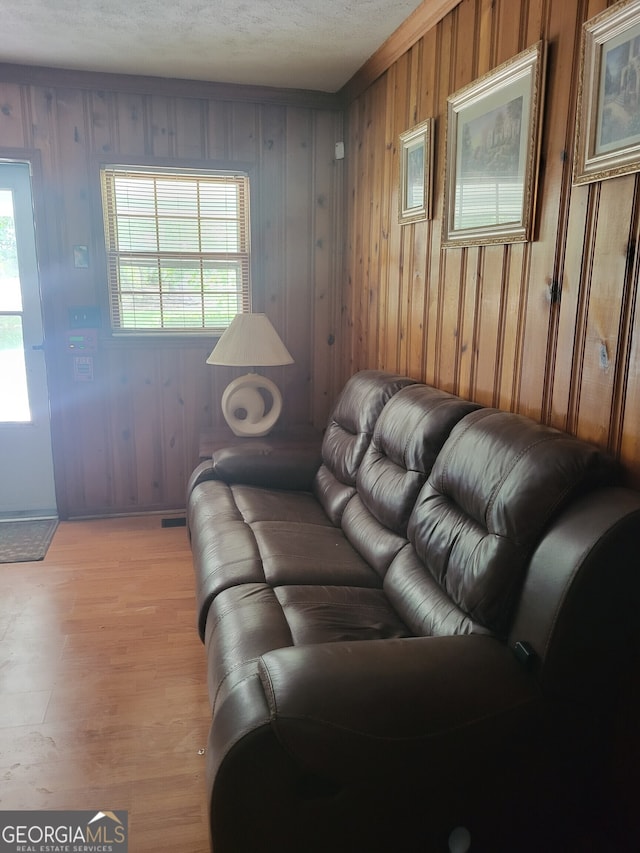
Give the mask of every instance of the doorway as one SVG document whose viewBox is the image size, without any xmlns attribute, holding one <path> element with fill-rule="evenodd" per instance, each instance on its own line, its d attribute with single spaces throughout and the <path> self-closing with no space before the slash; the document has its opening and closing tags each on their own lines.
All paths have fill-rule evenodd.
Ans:
<svg viewBox="0 0 640 853">
<path fill-rule="evenodd" d="M 37 261 L 30 163 L 0 161 L 0 518 L 57 516 L 52 455 L 49 401 L 44 351 L 39 274 Z"/>
</svg>

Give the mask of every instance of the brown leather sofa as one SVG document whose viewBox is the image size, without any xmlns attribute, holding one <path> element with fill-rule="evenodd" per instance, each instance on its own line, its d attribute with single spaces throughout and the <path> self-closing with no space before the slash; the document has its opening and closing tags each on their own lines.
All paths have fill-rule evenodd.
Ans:
<svg viewBox="0 0 640 853">
<path fill-rule="evenodd" d="M 471 852 L 567 850 L 576 822 L 599 802 L 598 785 L 619 678 L 631 656 L 639 593 L 640 495 L 619 485 L 616 465 L 597 448 L 521 416 L 482 407 L 401 376 L 366 370 L 351 378 L 337 401 L 318 452 L 272 450 L 260 443 L 228 448 L 197 467 L 188 486 L 188 523 L 195 571 L 199 629 L 206 648 L 212 719 L 208 752 L 211 839 L 214 853 L 447 852 L 450 831 L 462 825 L 471 833 Z"/>
</svg>

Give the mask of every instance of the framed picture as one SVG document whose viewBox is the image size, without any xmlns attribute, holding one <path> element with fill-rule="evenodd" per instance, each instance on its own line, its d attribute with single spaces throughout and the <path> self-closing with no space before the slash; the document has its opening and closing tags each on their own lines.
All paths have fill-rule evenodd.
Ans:
<svg viewBox="0 0 640 853">
<path fill-rule="evenodd" d="M 623 0 L 585 23 L 582 32 L 581 55 L 573 183 L 581 184 L 600 180 L 640 170 L 640 0 Z"/>
<path fill-rule="evenodd" d="M 448 98 L 443 233 L 443 245 L 447 247 L 519 242 L 531 239 L 534 218 L 544 86 L 545 44 L 541 41 Z"/>
<path fill-rule="evenodd" d="M 74 266 L 77 268 L 89 268 L 89 258 L 87 246 L 77 245 L 73 247 Z"/>
<path fill-rule="evenodd" d="M 401 134 L 399 138 L 400 161 L 399 194 L 399 222 L 403 224 L 431 218 L 432 195 L 433 147 L 433 137 L 434 119 L 430 118 Z"/>
</svg>

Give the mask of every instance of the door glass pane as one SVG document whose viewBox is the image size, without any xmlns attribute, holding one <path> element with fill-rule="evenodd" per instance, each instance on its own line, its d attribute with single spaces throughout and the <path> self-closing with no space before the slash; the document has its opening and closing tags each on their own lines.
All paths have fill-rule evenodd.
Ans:
<svg viewBox="0 0 640 853">
<path fill-rule="evenodd" d="M 20 315 L 0 315 L 0 422 L 27 422 L 31 420 L 28 396 L 26 370 L 23 341 L 22 324 L 22 319 Z"/>
<path fill-rule="evenodd" d="M 22 316 L 18 313 L 0 313 L 0 422 L 27 422 L 31 420 L 29 407 L 23 337 Z M 8 189 L 0 189 L 0 312 L 22 312 L 22 303 L 14 220 L 13 191 Z"/>
<path fill-rule="evenodd" d="M 15 231 L 13 193 L 8 189 L 0 189 L 0 311 L 22 311 L 22 301 Z"/>
</svg>

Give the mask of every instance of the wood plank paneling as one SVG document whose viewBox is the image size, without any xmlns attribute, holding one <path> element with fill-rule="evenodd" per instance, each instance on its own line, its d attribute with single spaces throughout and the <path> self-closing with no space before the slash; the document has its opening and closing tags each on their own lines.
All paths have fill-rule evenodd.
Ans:
<svg viewBox="0 0 640 853">
<path fill-rule="evenodd" d="M 150 99 L 150 124 L 151 130 L 150 141 L 151 147 L 150 152 L 154 157 L 163 158 L 174 158 L 175 134 L 175 126 L 173 120 L 173 100 L 167 97 L 155 95 Z"/>
<path fill-rule="evenodd" d="M 349 167 L 347 270 L 350 278 L 342 296 L 347 307 L 343 333 L 352 340 L 352 367 L 389 367 L 487 404 L 519 412 L 564 428 L 613 451 L 623 463 L 631 482 L 640 483 L 640 396 L 638 392 L 638 263 L 635 256 L 638 225 L 637 176 L 613 179 L 586 187 L 573 187 L 571 180 L 580 39 L 583 21 L 610 5 L 602 0 L 462 0 L 434 25 L 407 42 L 404 53 L 394 56 L 388 69 L 358 95 L 358 77 L 347 92 L 356 95 L 347 112 L 348 132 L 353 142 Z M 529 244 L 445 249 L 440 246 L 448 95 L 543 38 L 548 50 L 535 235 Z M 397 178 L 385 174 L 384 147 L 401 132 L 431 114 L 436 120 L 436 156 L 433 221 L 396 226 Z M 385 251 L 378 251 L 378 240 L 385 241 Z"/>
<path fill-rule="evenodd" d="M 635 255 L 633 265 L 629 271 L 627 299 L 627 324 L 624 332 L 627 345 L 626 359 L 620 359 L 618 381 L 616 386 L 618 423 L 619 430 L 617 435 L 613 436 L 615 443 L 611 442 L 611 449 L 626 463 L 630 484 L 640 489 L 640 466 L 627 464 L 629 460 L 638 460 L 640 456 L 640 431 L 638 424 L 640 417 L 640 343 L 639 294 L 640 262 L 638 222 L 634 234 Z"/>
<path fill-rule="evenodd" d="M 0 117 L 2 132 L 1 145 L 7 148 L 22 148 L 27 147 L 25 129 L 28 125 L 27 111 L 28 103 L 24 97 L 24 90 L 20 87 L 0 82 Z"/>
<path fill-rule="evenodd" d="M 74 384 L 62 338 L 70 305 L 100 303 L 105 288 L 96 164 L 149 158 L 177 164 L 236 163 L 251 170 L 254 237 L 254 310 L 266 310 L 294 351 L 295 365 L 272 372 L 285 391 L 286 417 L 321 424 L 338 389 L 353 371 L 370 366 L 401 371 L 464 395 L 554 423 L 613 449 L 634 481 L 640 481 L 640 398 L 636 390 L 638 349 L 635 178 L 617 179 L 583 188 L 571 186 L 578 48 L 582 22 L 608 5 L 604 0 L 466 0 L 442 5 L 437 18 L 413 16 L 375 59 L 342 94 L 353 95 L 343 117 L 335 101 L 272 93 L 163 81 L 0 67 L 0 145 L 8 152 L 36 150 L 41 164 L 39 235 L 47 258 L 42 277 L 54 425 L 54 449 L 63 514 L 84 515 L 176 506 L 196 452 L 198 427 L 220 422 L 219 399 L 233 371 L 203 367 L 199 361 L 214 343 L 175 342 L 166 348 L 102 336 L 92 390 Z M 540 38 L 547 40 L 549 53 L 535 236 L 529 245 L 441 249 L 447 96 Z M 436 119 L 433 218 L 428 222 L 398 225 L 398 135 L 430 115 Z M 92 261 L 89 271 L 73 267 L 72 246 L 88 244 Z M 140 356 L 125 393 L 116 380 L 119 369 Z M 346 160 L 336 164 L 333 145 L 345 140 Z M 131 442 L 122 437 L 127 428 L 134 430 Z"/>
<path fill-rule="evenodd" d="M 182 160 L 202 160 L 206 157 L 207 143 L 206 137 L 207 125 L 207 114 L 206 103 L 201 100 L 181 99 L 175 104 L 176 128 L 176 156 Z"/>
<path fill-rule="evenodd" d="M 603 182 L 599 195 L 597 218 L 594 234 L 593 261 L 589 269 L 589 278 L 583 294 L 583 335 L 579 377 L 574 377 L 574 385 L 580 396 L 576 403 L 575 421 L 582 434 L 588 439 L 604 446 L 608 444 L 610 431 L 615 428 L 612 418 L 616 373 L 615 369 L 620 343 L 619 335 L 621 318 L 619 308 L 624 305 L 624 296 L 630 236 L 630 225 L 637 200 L 635 196 L 635 176 L 629 175 L 617 180 Z M 610 310 L 613 305 L 618 306 L 618 312 Z M 602 216 L 606 216 L 606 223 L 602 222 Z"/>
<path fill-rule="evenodd" d="M 337 289 L 330 285 L 338 280 L 337 275 L 342 263 L 342 254 L 332 237 L 333 229 L 342 234 L 341 224 L 344 216 L 344 199 L 341 191 L 344 160 L 335 160 L 335 146 L 337 142 L 344 142 L 342 118 L 330 113 L 317 111 L 313 117 L 315 125 L 312 135 L 314 141 L 312 176 L 313 180 L 312 193 L 313 210 L 312 215 L 313 262 L 312 277 L 313 285 L 312 328 L 312 338 L 315 342 L 315 349 L 311 352 L 312 412 L 311 422 L 322 427 L 326 424 L 333 398 L 332 389 L 339 349 L 336 339 L 339 322 L 336 301 Z"/>
<path fill-rule="evenodd" d="M 226 102 L 206 102 L 206 108 L 207 124 L 206 128 L 207 150 L 206 157 L 211 160 L 230 160 L 229 145 L 230 120 L 228 114 L 229 106 Z"/>
<path fill-rule="evenodd" d="M 377 86 L 372 89 L 371 96 L 368 102 L 369 110 L 366 122 L 375 129 L 375 143 L 369 147 L 369 157 L 367 163 L 367 172 L 373 188 L 371 195 L 367 198 L 369 231 L 367 237 L 368 250 L 367 255 L 363 260 L 363 286 L 366 290 L 367 308 L 366 326 L 369 330 L 368 337 L 370 351 L 368 355 L 370 361 L 376 359 L 379 349 L 379 330 L 377 324 L 379 293 L 377 273 L 379 267 L 382 206 L 382 195 L 381 188 L 384 172 L 382 162 L 385 156 L 385 125 L 381 122 L 376 121 L 375 117 L 384 109 L 385 92 L 383 87 Z"/>
<path fill-rule="evenodd" d="M 133 93 L 115 93 L 114 121 L 113 130 L 116 135 L 116 140 L 111 140 L 109 149 L 104 151 L 105 160 L 112 150 L 124 153 L 137 159 L 150 152 L 148 137 L 148 129 L 147 97 Z M 126 140 L 124 146 L 121 140 Z"/>
<path fill-rule="evenodd" d="M 399 196 L 399 160 L 398 137 L 403 130 L 410 126 L 409 107 L 406 96 L 409 76 L 409 56 L 405 55 L 398 61 L 394 81 L 393 104 L 393 142 L 391 166 L 391 186 L 390 201 L 386 211 L 390 237 L 389 242 L 388 269 L 385 276 L 380 276 L 378 272 L 374 271 L 375 278 L 386 280 L 386 315 L 382 321 L 375 319 L 375 328 L 379 331 L 378 350 L 385 354 L 384 361 L 379 366 L 391 371 L 402 371 L 401 355 L 402 317 L 401 311 L 404 264 L 404 243 L 405 227 L 398 224 Z M 366 185 L 359 189 L 365 198 L 369 196 Z M 361 250 L 366 253 L 366 246 Z"/>
<path fill-rule="evenodd" d="M 273 288 L 270 309 L 274 315 L 276 328 L 281 332 L 286 328 L 290 329 L 287 340 L 297 368 L 295 373 L 286 366 L 276 372 L 278 386 L 283 389 L 288 416 L 292 422 L 307 422 L 311 419 L 310 398 L 306 392 L 310 386 L 312 355 L 307 343 L 311 340 L 314 294 L 312 270 L 315 253 L 315 244 L 313 239 L 312 220 L 315 203 L 312 195 L 313 133 L 312 118 L 308 110 L 288 109 L 285 135 L 287 168 L 285 189 L 286 231 L 284 250 L 284 279 L 280 284 L 278 297 Z"/>
<path fill-rule="evenodd" d="M 323 363 L 330 335 L 340 336 L 336 323 L 344 230 L 343 166 L 335 167 L 334 145 L 342 135 L 343 122 L 337 99 L 309 96 L 307 106 L 300 92 L 282 92 L 242 89 L 123 77 L 23 69 L 0 65 L 0 154 L 16 159 L 37 153 L 41 176 L 34 188 L 40 213 L 37 228 L 45 262 L 41 267 L 56 479 L 60 514 L 63 518 L 179 508 L 183 505 L 186 480 L 198 460 L 199 428 L 222 423 L 219 406 L 224 387 L 237 372 L 205 366 L 214 338 L 172 340 L 112 338 L 108 328 L 99 173 L 100 163 L 162 163 L 167 165 L 229 167 L 232 162 L 251 173 L 254 310 L 267 312 L 293 352 L 296 364 L 268 371 L 284 391 L 286 422 L 323 424 L 337 389 L 335 363 L 329 372 Z M 74 383 L 71 358 L 64 346 L 70 306 L 101 305 L 103 318 L 92 383 Z M 77 269 L 73 262 L 73 245 L 89 246 L 89 269 Z M 321 366 L 320 400 L 314 401 L 313 364 Z"/>
</svg>

